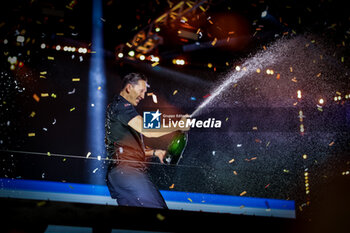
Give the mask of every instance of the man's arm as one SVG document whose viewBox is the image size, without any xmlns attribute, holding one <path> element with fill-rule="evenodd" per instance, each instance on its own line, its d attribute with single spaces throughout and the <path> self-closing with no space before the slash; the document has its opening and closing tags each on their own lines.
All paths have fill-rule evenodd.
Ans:
<svg viewBox="0 0 350 233">
<path fill-rule="evenodd" d="M 141 129 L 143 129 L 143 118 L 139 115 L 135 117 L 128 122 L 128 125 L 138 132 L 142 134 L 147 137 L 151 138 L 155 138 L 163 136 L 171 133 L 178 130 L 187 131 L 189 130 L 189 126 L 187 129 L 186 127 L 182 128 L 177 126 L 178 127 L 172 127 L 168 130 L 164 132 L 145 132 Z M 186 119 L 184 118 L 180 119 L 182 120 Z"/>
</svg>

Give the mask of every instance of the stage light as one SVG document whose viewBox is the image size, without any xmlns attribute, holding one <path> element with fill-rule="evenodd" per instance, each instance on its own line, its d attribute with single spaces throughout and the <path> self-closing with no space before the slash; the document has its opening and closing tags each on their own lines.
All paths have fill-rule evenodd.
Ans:
<svg viewBox="0 0 350 233">
<path fill-rule="evenodd" d="M 76 50 L 76 48 L 75 47 L 71 47 L 71 52 L 75 52 Z"/>
<path fill-rule="evenodd" d="M 261 18 L 265 18 L 267 15 L 267 11 L 266 10 L 261 13 Z"/>
<path fill-rule="evenodd" d="M 334 97 L 334 101 L 337 101 L 338 100 L 337 97 Z"/>
<path fill-rule="evenodd" d="M 320 98 L 318 102 L 321 106 L 322 105 L 324 104 L 324 99 L 322 98 Z"/>
<path fill-rule="evenodd" d="M 22 61 L 18 63 L 18 65 L 20 68 L 24 66 L 24 63 Z"/>
<path fill-rule="evenodd" d="M 339 101 L 341 100 L 341 96 L 339 96 L 337 97 Z"/>
<path fill-rule="evenodd" d="M 40 47 L 42 48 L 40 49 L 45 49 L 46 48 L 46 44 L 44 43 L 42 43 Z"/>
<path fill-rule="evenodd" d="M 7 60 L 11 65 L 12 63 L 12 65 L 17 63 L 17 57 L 15 56 L 11 57 L 9 56 Z"/>
<path fill-rule="evenodd" d="M 15 65 L 13 64 L 11 64 L 10 69 L 13 70 L 15 69 Z"/>
<path fill-rule="evenodd" d="M 123 58 L 124 54 L 122 53 L 118 53 L 118 58 Z"/>
<path fill-rule="evenodd" d="M 156 32 L 160 32 L 160 28 L 158 27 L 156 27 L 155 30 Z"/>
<path fill-rule="evenodd" d="M 258 73 L 262 72 L 261 71 L 259 68 L 255 71 Z"/>
<path fill-rule="evenodd" d="M 145 61 L 145 56 L 144 55 L 140 55 L 139 59 L 143 61 L 144 59 Z"/>
<path fill-rule="evenodd" d="M 95 53 L 91 53 L 88 90 L 88 99 L 87 103 L 88 105 L 87 110 L 86 151 L 90 151 L 92 155 L 105 155 L 104 134 L 104 127 L 106 103 L 106 83 L 104 59 L 103 36 L 103 22 L 101 21 L 102 15 L 102 0 L 92 0 L 92 51 L 96 51 Z M 90 173 L 89 171 L 85 173 L 90 175 L 90 182 L 97 184 L 104 184 L 103 178 L 105 173 L 103 169 L 102 161 L 93 160 L 88 163 Z M 94 107 L 91 107 L 91 103 L 94 103 Z M 98 90 L 99 86 L 101 90 Z M 97 172 L 96 168 L 99 168 Z"/>
<path fill-rule="evenodd" d="M 63 50 L 66 51 L 68 51 L 68 46 L 64 46 Z"/>
<path fill-rule="evenodd" d="M 208 68 L 212 68 L 213 64 L 212 66 L 212 63 L 208 63 L 207 67 L 208 65 Z"/>
<path fill-rule="evenodd" d="M 235 67 L 236 71 L 240 71 L 241 70 L 240 66 L 237 66 Z"/>
<path fill-rule="evenodd" d="M 8 40 L 6 39 L 5 38 L 3 42 L 5 43 L 3 44 L 8 44 Z"/>
<path fill-rule="evenodd" d="M 132 50 L 128 52 L 128 54 L 130 57 L 134 57 L 135 56 L 135 52 Z"/>
<path fill-rule="evenodd" d="M 59 45 L 58 46 L 57 44 L 56 49 L 58 52 L 61 48 L 61 46 Z"/>
</svg>

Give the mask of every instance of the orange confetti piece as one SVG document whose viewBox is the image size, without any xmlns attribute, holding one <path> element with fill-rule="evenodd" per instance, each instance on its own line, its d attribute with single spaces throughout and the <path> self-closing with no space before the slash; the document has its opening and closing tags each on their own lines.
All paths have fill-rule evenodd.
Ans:
<svg viewBox="0 0 350 233">
<path fill-rule="evenodd" d="M 235 171 L 233 171 L 234 175 L 238 175 L 239 174 Z"/>
<path fill-rule="evenodd" d="M 151 92 L 146 94 L 148 95 L 146 96 L 152 96 L 154 94 Z"/>
<path fill-rule="evenodd" d="M 212 43 L 211 42 L 212 46 L 216 46 L 215 45 L 217 41 L 217 38 L 214 38 L 213 42 Z"/>
<path fill-rule="evenodd" d="M 333 140 L 329 145 L 329 146 L 333 146 L 335 142 Z"/>
<path fill-rule="evenodd" d="M 246 194 L 248 192 L 244 191 L 239 195 L 242 196 Z"/>
<path fill-rule="evenodd" d="M 276 77 L 277 80 L 281 79 L 280 78 L 280 74 L 278 73 Z"/>
<path fill-rule="evenodd" d="M 170 187 L 169 185 L 169 189 L 173 189 L 174 188 L 174 184 L 173 183 Z"/>
<path fill-rule="evenodd" d="M 37 94 L 33 94 L 33 97 L 35 101 L 39 102 L 40 100 L 39 96 Z"/>
</svg>

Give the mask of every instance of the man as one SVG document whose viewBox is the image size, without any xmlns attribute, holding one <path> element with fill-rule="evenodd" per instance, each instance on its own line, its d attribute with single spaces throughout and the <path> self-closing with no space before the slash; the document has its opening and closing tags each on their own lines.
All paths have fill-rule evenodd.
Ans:
<svg viewBox="0 0 350 233">
<path fill-rule="evenodd" d="M 105 129 L 106 131 L 105 140 L 108 156 L 114 159 L 107 172 L 106 181 L 112 198 L 117 199 L 118 205 L 139 206 L 157 208 L 168 208 L 159 191 L 150 180 L 146 171 L 146 165 L 145 161 L 153 156 L 158 157 L 162 164 L 166 150 L 154 149 L 145 150 L 143 142 L 143 136 L 150 137 L 159 137 L 170 133 L 177 130 L 187 130 L 190 128 L 173 128 L 166 132 L 142 132 L 143 124 L 143 119 L 137 112 L 135 108 L 144 97 L 147 90 L 147 79 L 144 75 L 137 73 L 130 73 L 124 77 L 122 84 L 122 89 L 119 95 L 114 97 L 113 101 L 107 106 Z"/>
</svg>

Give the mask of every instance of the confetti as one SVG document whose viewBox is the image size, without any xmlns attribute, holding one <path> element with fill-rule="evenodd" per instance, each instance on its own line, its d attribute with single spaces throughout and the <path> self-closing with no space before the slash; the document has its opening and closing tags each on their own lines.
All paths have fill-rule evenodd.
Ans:
<svg viewBox="0 0 350 233">
<path fill-rule="evenodd" d="M 36 94 L 33 94 L 33 97 L 35 101 L 39 102 L 40 101 L 40 97 Z"/>
<path fill-rule="evenodd" d="M 229 162 L 229 163 L 233 163 L 235 160 L 236 159 L 231 159 Z"/>
<path fill-rule="evenodd" d="M 158 220 L 163 221 L 165 218 L 166 217 L 161 214 L 159 212 L 156 216 Z"/>
<path fill-rule="evenodd" d="M 216 46 L 215 45 L 217 42 L 217 38 L 214 38 L 214 39 L 211 44 L 212 46 Z"/>
<path fill-rule="evenodd" d="M 242 205 L 241 204 L 240 209 L 242 209 L 246 206 Z"/>
<path fill-rule="evenodd" d="M 147 93 L 147 96 L 152 96 L 153 94 L 153 92 L 149 92 L 151 93 Z"/>
<path fill-rule="evenodd" d="M 192 203 L 193 202 L 191 198 L 186 198 Z"/>
<path fill-rule="evenodd" d="M 46 201 L 41 201 L 37 203 L 37 206 L 40 207 L 45 205 L 46 203 Z"/>
<path fill-rule="evenodd" d="M 28 133 L 28 137 L 34 137 L 35 135 L 35 133 Z"/>
<path fill-rule="evenodd" d="M 75 92 L 75 87 L 72 91 L 68 92 L 68 94 L 74 94 Z"/>
<path fill-rule="evenodd" d="M 73 83 L 74 82 L 76 82 L 80 81 L 80 78 L 72 78 Z"/>
<path fill-rule="evenodd" d="M 54 57 L 50 56 L 48 56 L 47 59 L 50 60 L 54 60 Z"/>
<path fill-rule="evenodd" d="M 158 97 L 154 94 L 152 94 L 152 98 L 153 102 L 157 104 L 158 103 L 157 98 Z"/>
<path fill-rule="evenodd" d="M 46 153 L 48 154 L 46 155 L 51 156 L 51 153 L 49 152 Z"/>
<path fill-rule="evenodd" d="M 75 110 L 75 107 L 74 107 L 70 109 L 70 113 L 71 112 Z"/>
<path fill-rule="evenodd" d="M 329 146 L 333 146 L 335 142 L 333 140 L 330 144 L 329 142 Z"/>
<path fill-rule="evenodd" d="M 96 172 L 98 169 L 99 168 L 95 168 L 93 171 L 93 173 L 97 173 Z"/>
<path fill-rule="evenodd" d="M 238 175 L 239 174 L 235 171 L 233 171 L 234 175 Z"/>
<path fill-rule="evenodd" d="M 173 95 L 177 94 L 178 92 L 178 90 L 174 90 Z"/>
<path fill-rule="evenodd" d="M 207 98 L 211 95 L 210 94 L 206 94 L 208 95 L 203 96 L 203 98 Z"/>
<path fill-rule="evenodd" d="M 56 123 L 56 119 L 54 117 L 54 120 L 52 124 L 53 125 L 57 124 Z"/>
<path fill-rule="evenodd" d="M 193 101 L 195 101 L 197 99 L 194 97 L 189 98 Z"/>
<path fill-rule="evenodd" d="M 48 97 L 50 95 L 47 93 L 41 93 L 41 97 Z"/>
<path fill-rule="evenodd" d="M 158 65 L 160 63 L 156 62 L 154 64 L 153 62 L 151 66 L 154 67 Z"/>
<path fill-rule="evenodd" d="M 241 193 L 240 192 L 240 196 L 242 196 L 246 194 L 248 192 L 244 191 Z"/>
<path fill-rule="evenodd" d="M 174 184 L 173 183 L 170 187 L 169 185 L 169 189 L 173 189 L 174 188 Z"/>
<path fill-rule="evenodd" d="M 33 118 L 36 114 L 33 110 L 30 115 L 30 117 L 32 117 Z"/>
<path fill-rule="evenodd" d="M 88 152 L 86 156 L 86 158 L 90 158 L 89 157 L 91 154 L 91 152 Z"/>
<path fill-rule="evenodd" d="M 269 184 L 267 184 L 264 188 L 266 189 L 267 188 L 271 185 Z"/>
</svg>

